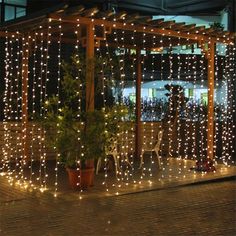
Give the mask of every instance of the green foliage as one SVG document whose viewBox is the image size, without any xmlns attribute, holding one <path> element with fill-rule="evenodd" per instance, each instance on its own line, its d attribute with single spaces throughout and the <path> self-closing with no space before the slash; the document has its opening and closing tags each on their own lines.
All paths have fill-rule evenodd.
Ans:
<svg viewBox="0 0 236 236">
<path fill-rule="evenodd" d="M 62 66 L 63 72 L 63 79 L 61 80 L 60 103 L 57 96 L 50 97 L 45 103 L 45 117 L 43 121 L 43 125 L 47 131 L 47 143 L 57 151 L 60 155 L 60 162 L 67 167 L 75 167 L 78 160 L 80 160 L 82 164 L 88 159 L 97 159 L 101 157 L 105 157 L 105 150 L 110 144 L 110 139 L 118 135 L 120 131 L 120 123 L 123 117 L 127 114 L 127 110 L 123 106 L 117 105 L 110 107 L 98 108 L 93 111 L 86 112 L 82 106 L 83 102 L 85 102 L 85 73 L 86 63 L 85 58 L 83 54 L 72 56 L 70 64 L 63 62 Z M 102 60 L 95 57 L 94 61 L 86 62 L 91 65 L 94 62 L 96 79 L 100 76 L 98 71 L 101 71 L 101 62 L 104 67 L 108 61 L 106 59 Z M 100 93 L 101 86 L 97 81 L 95 88 L 95 96 Z"/>
<path fill-rule="evenodd" d="M 224 30 L 224 25 L 219 22 L 215 22 L 209 25 L 216 30 Z"/>
</svg>

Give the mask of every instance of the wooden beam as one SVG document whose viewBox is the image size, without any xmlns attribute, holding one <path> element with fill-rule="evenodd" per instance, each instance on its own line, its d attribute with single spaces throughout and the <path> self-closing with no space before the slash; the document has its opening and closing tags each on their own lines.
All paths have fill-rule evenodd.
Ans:
<svg viewBox="0 0 236 236">
<path fill-rule="evenodd" d="M 97 9 L 99 8 L 95 7 L 93 8 L 87 9 L 82 12 L 82 13 L 84 17 L 89 17 L 93 16 L 100 11 Z"/>
<path fill-rule="evenodd" d="M 135 138 L 135 153 L 137 158 L 140 158 L 142 145 L 141 144 L 141 105 L 141 87 L 142 69 L 141 54 L 141 50 L 137 50 L 137 61 L 136 59 L 137 66 L 137 70 L 136 89 L 136 124 L 135 129 L 136 127 Z"/>
<path fill-rule="evenodd" d="M 208 107 L 207 126 L 207 157 L 211 159 L 213 159 L 214 151 L 213 146 L 214 148 L 214 72 L 214 67 L 215 61 L 214 63 L 215 51 L 215 44 L 212 40 L 208 45 L 208 70 Z"/>
<path fill-rule="evenodd" d="M 20 35 L 22 35 L 18 33 L 18 35 L 16 32 L 12 33 L 13 32 L 7 32 L 7 33 L 4 31 L 0 31 L 0 37 L 15 37 Z"/>
<path fill-rule="evenodd" d="M 194 30 L 194 29 L 196 26 L 196 24 L 188 24 L 190 25 L 186 25 L 180 30 L 186 32 L 186 31 L 190 32 L 188 31 Z"/>
<path fill-rule="evenodd" d="M 191 30 L 188 31 L 191 33 L 200 33 L 205 30 L 205 26 L 198 26 L 196 27 Z"/>
<path fill-rule="evenodd" d="M 165 21 L 156 26 L 158 27 L 165 28 L 169 28 L 176 23 L 174 22 L 176 21 Z"/>
<path fill-rule="evenodd" d="M 164 18 L 160 18 L 162 19 L 157 19 L 150 21 L 151 26 L 156 26 L 165 21 Z"/>
<path fill-rule="evenodd" d="M 119 22 L 110 21 L 101 19 L 94 19 L 83 17 L 79 17 L 67 16 L 63 17 L 59 15 L 55 14 L 50 14 L 49 17 L 50 18 L 57 21 L 61 19 L 63 22 L 74 23 L 89 24 L 100 25 L 117 29 L 121 29 L 129 31 L 134 31 L 142 33 L 148 33 L 156 35 L 170 36 L 174 37 L 191 39 L 197 41 L 209 41 L 209 36 L 205 35 L 197 34 L 189 34 L 188 32 L 176 31 L 169 29 L 158 28 L 149 26 L 137 25 L 124 22 L 123 23 Z M 232 40 L 228 38 L 223 38 L 219 36 L 220 37 L 210 37 L 211 40 L 216 42 L 229 43 L 233 43 L 233 40 Z"/>
<path fill-rule="evenodd" d="M 136 21 L 140 16 L 137 12 L 136 14 L 132 14 L 127 16 L 125 20 L 127 23 L 131 23 Z"/>
<path fill-rule="evenodd" d="M 80 5 L 79 6 L 71 7 L 66 9 L 64 13 L 67 15 L 77 15 L 83 12 L 85 8 L 84 6 Z"/>
<path fill-rule="evenodd" d="M 171 29 L 176 31 L 177 30 L 181 30 L 185 25 L 185 23 L 183 22 L 179 22 L 181 23 L 176 23 L 171 26 Z"/>
<path fill-rule="evenodd" d="M 115 14 L 110 17 L 109 20 L 113 20 L 114 19 L 119 20 L 123 20 L 124 18 L 125 16 L 126 18 L 127 12 L 123 11 L 120 12 Z"/>
</svg>

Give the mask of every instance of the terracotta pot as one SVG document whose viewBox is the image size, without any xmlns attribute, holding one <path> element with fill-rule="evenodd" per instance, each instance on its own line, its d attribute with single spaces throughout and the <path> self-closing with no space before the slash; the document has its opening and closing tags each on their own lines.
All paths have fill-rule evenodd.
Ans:
<svg viewBox="0 0 236 236">
<path fill-rule="evenodd" d="M 69 182 L 70 185 L 72 189 L 86 189 L 91 186 L 93 186 L 94 180 L 94 168 L 89 168 L 81 170 L 78 170 L 80 171 L 74 169 L 66 168 L 67 172 L 68 172 Z M 80 179 L 79 177 L 80 175 Z"/>
</svg>

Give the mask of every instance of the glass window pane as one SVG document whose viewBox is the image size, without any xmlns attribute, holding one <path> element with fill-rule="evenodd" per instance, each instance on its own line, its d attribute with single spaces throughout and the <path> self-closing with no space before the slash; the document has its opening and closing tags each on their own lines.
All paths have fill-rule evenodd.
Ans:
<svg viewBox="0 0 236 236">
<path fill-rule="evenodd" d="M 5 9 L 5 21 L 7 21 L 15 18 L 15 7 L 11 6 L 7 6 L 6 4 Z"/>
<path fill-rule="evenodd" d="M 26 6 L 27 0 L 6 0 L 3 2 L 11 4 L 18 5 Z"/>
<path fill-rule="evenodd" d="M 23 16 L 27 15 L 26 14 L 26 9 L 25 8 L 21 8 L 17 7 L 16 10 L 16 18 Z"/>
</svg>

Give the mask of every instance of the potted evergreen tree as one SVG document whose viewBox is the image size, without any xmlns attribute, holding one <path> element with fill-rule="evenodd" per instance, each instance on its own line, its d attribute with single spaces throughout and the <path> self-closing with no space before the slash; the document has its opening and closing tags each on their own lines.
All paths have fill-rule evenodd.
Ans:
<svg viewBox="0 0 236 236">
<path fill-rule="evenodd" d="M 43 124 L 47 131 L 47 143 L 57 151 L 60 163 L 65 166 L 69 176 L 70 184 L 73 188 L 77 188 L 78 184 L 83 189 L 93 185 L 94 173 L 94 166 L 90 163 L 99 158 L 104 158 L 106 154 L 105 151 L 110 144 L 111 137 L 115 137 L 119 132 L 120 127 L 118 124 L 126 113 L 126 109 L 118 105 L 105 108 L 104 105 L 96 108 L 94 111 L 85 111 L 85 88 L 85 60 L 83 55 L 72 56 L 72 61 L 69 63 L 63 63 L 62 67 L 64 75 L 61 81 L 60 92 L 60 98 L 54 95 L 45 102 L 45 116 Z M 95 97 L 99 90 L 99 84 L 96 85 L 95 92 Z M 96 66 L 98 67 L 99 60 L 97 61 Z"/>
</svg>

